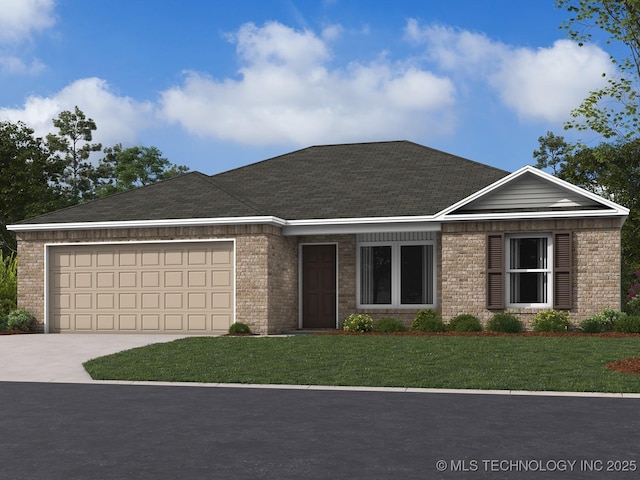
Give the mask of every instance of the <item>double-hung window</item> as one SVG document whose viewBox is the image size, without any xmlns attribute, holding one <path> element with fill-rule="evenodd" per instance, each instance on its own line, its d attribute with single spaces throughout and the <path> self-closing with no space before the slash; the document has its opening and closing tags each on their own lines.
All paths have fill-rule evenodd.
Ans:
<svg viewBox="0 0 640 480">
<path fill-rule="evenodd" d="M 551 235 L 529 236 L 507 236 L 508 245 L 506 250 L 507 296 L 509 306 L 525 306 L 550 307 L 552 295 L 552 270 Z"/>
<path fill-rule="evenodd" d="M 434 305 L 434 285 L 435 281 L 434 256 L 434 241 L 381 241 L 379 242 L 359 242 L 358 249 L 358 303 L 359 307 L 390 308 L 417 308 Z"/>
</svg>

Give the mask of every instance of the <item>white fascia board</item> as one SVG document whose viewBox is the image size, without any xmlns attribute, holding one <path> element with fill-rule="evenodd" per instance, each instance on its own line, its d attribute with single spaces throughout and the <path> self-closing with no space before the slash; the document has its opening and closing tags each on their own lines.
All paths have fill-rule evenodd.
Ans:
<svg viewBox="0 0 640 480">
<path fill-rule="evenodd" d="M 434 222 L 432 216 L 402 216 L 400 217 L 376 217 L 354 218 L 315 219 L 303 220 L 289 220 L 283 230 L 283 234 L 287 236 L 308 235 L 337 234 L 371 233 L 378 232 L 440 231 L 440 222 Z"/>
<path fill-rule="evenodd" d="M 590 199 L 607 207 L 612 210 L 597 210 L 600 216 L 628 216 L 630 210 L 625 207 L 563 180 L 529 165 L 527 165 L 495 182 L 437 213 L 434 217 L 440 221 L 451 220 L 463 220 L 468 218 L 462 218 L 469 216 L 468 220 L 477 219 L 491 219 L 513 214 L 460 215 L 450 214 L 467 204 L 513 181 L 526 173 L 530 173 L 570 191 Z M 591 211 L 577 211 L 567 212 L 561 215 L 555 212 L 548 212 L 514 213 L 512 218 L 536 218 L 566 216 L 598 216 L 587 213 Z"/>
<path fill-rule="evenodd" d="M 286 225 L 286 221 L 277 217 L 271 216 L 255 216 L 253 217 L 233 217 L 211 218 L 173 219 L 124 221 L 90 222 L 62 223 L 34 224 L 15 224 L 6 226 L 8 230 L 19 232 L 38 231 L 53 231 L 76 230 L 132 228 L 161 227 L 209 226 L 226 225 L 261 224 L 267 224 L 275 226 L 282 227 Z"/>
<path fill-rule="evenodd" d="M 597 217 L 619 217 L 624 222 L 628 214 L 609 210 L 575 210 L 573 211 L 523 212 L 501 213 L 448 215 L 440 219 L 442 223 L 458 221 L 481 221 L 504 220 L 550 219 Z"/>
</svg>

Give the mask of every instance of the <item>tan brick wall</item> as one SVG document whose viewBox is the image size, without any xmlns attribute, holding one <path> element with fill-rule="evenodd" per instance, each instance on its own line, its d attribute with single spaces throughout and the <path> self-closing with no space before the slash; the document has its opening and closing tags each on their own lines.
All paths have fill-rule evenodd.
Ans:
<svg viewBox="0 0 640 480">
<path fill-rule="evenodd" d="M 45 312 L 44 297 L 44 256 L 45 244 L 62 243 L 187 240 L 202 239 L 236 239 L 236 320 L 248 324 L 254 332 L 264 334 L 295 327 L 297 319 L 297 255 L 295 241 L 282 237 L 280 228 L 264 225 L 243 225 L 239 226 L 201 227 L 173 227 L 42 232 L 18 232 L 19 277 L 18 302 L 21 308 L 27 308 L 43 325 Z M 274 298 L 282 298 L 282 302 L 270 303 Z"/>
<path fill-rule="evenodd" d="M 442 315 L 446 320 L 460 313 L 470 313 L 486 321 L 495 311 L 486 310 L 486 267 L 485 262 L 486 234 L 490 232 L 517 233 L 534 232 L 573 231 L 573 274 L 574 282 L 573 305 L 570 315 L 573 322 L 577 323 L 606 307 L 617 309 L 621 308 L 620 287 L 620 267 L 621 257 L 619 220 L 614 219 L 555 220 L 461 223 L 442 224 Z M 504 310 L 516 314 L 529 325 L 539 309 L 508 309 Z"/>
</svg>

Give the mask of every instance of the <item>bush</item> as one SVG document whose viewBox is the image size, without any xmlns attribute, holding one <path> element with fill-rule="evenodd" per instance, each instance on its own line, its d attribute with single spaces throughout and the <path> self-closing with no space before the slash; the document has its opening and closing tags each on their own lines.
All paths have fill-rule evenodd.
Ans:
<svg viewBox="0 0 640 480">
<path fill-rule="evenodd" d="M 7 317 L 7 330 L 17 330 L 26 332 L 34 329 L 36 323 L 36 319 L 27 310 L 23 309 L 19 309 L 11 311 Z"/>
<path fill-rule="evenodd" d="M 616 332 L 625 333 L 640 333 L 640 316 L 626 315 L 626 316 L 619 318 L 613 326 L 613 330 Z"/>
<path fill-rule="evenodd" d="M 457 332 L 479 332 L 483 330 L 483 328 L 478 318 L 470 314 L 460 314 L 450 320 L 449 325 L 449 330 Z"/>
<path fill-rule="evenodd" d="M 629 300 L 625 305 L 623 310 L 627 315 L 634 316 L 640 316 L 640 297 L 635 296 Z"/>
<path fill-rule="evenodd" d="M 238 334 L 251 334 L 251 331 L 248 325 L 244 323 L 240 322 L 236 322 L 232 324 L 231 324 L 228 330 L 228 333 L 237 335 Z"/>
<path fill-rule="evenodd" d="M 444 332 L 446 328 L 444 323 L 437 311 L 430 309 L 426 309 L 418 312 L 410 327 L 412 331 L 435 332 Z"/>
<path fill-rule="evenodd" d="M 524 326 L 521 320 L 516 315 L 508 313 L 496 313 L 487 321 L 487 330 L 490 331 L 506 333 L 519 333 L 524 330 Z"/>
<path fill-rule="evenodd" d="M 380 332 L 399 332 L 407 330 L 406 326 L 398 320 L 393 318 L 382 318 L 373 323 L 373 331 Z"/>
<path fill-rule="evenodd" d="M 8 319 L 8 315 L 4 315 L 0 316 L 0 331 L 8 330 L 8 324 L 7 326 Z"/>
<path fill-rule="evenodd" d="M 363 314 L 351 314 L 348 318 L 344 320 L 343 325 L 343 330 L 351 332 L 369 332 L 373 330 L 373 319 L 369 315 Z"/>
<path fill-rule="evenodd" d="M 17 296 L 17 258 L 13 255 L 5 257 L 0 250 L 0 316 L 9 314 L 13 310 L 16 308 Z"/>
<path fill-rule="evenodd" d="M 601 333 L 611 331 L 616 322 L 621 318 L 626 316 L 626 314 L 618 310 L 610 309 L 603 309 L 601 312 L 586 319 L 580 322 L 580 326 L 585 333 Z"/>
<path fill-rule="evenodd" d="M 534 319 L 533 324 L 533 331 L 538 332 L 562 332 L 567 331 L 571 324 L 568 312 L 564 311 L 558 311 L 552 309 L 540 312 L 539 312 Z"/>
</svg>

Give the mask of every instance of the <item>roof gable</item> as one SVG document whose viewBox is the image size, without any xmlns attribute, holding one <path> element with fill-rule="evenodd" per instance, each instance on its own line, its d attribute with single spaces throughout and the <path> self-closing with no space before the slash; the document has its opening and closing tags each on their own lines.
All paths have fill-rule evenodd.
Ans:
<svg viewBox="0 0 640 480">
<path fill-rule="evenodd" d="M 587 212 L 617 214 L 624 215 L 628 214 L 628 209 L 530 166 L 526 166 L 445 210 L 441 213 L 442 217 L 453 219 L 462 217 L 477 218 L 489 215 L 493 217 L 516 215 L 521 216 L 526 214 L 555 215 L 561 214 L 568 215 L 583 215 Z"/>
</svg>

